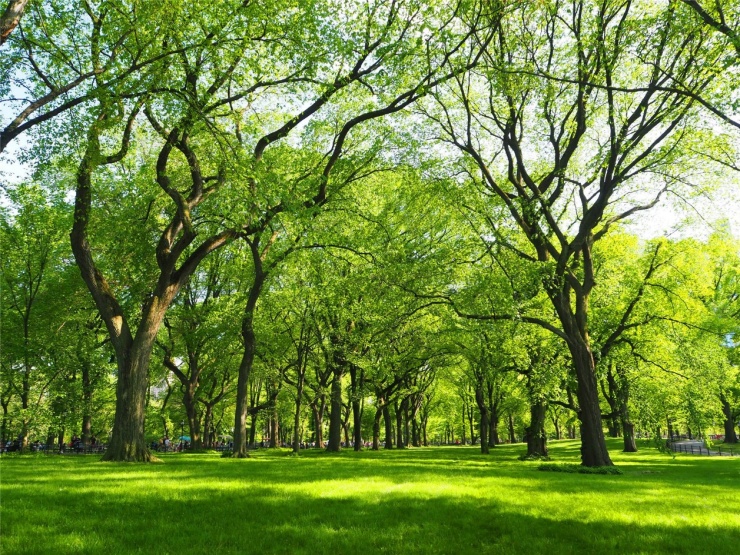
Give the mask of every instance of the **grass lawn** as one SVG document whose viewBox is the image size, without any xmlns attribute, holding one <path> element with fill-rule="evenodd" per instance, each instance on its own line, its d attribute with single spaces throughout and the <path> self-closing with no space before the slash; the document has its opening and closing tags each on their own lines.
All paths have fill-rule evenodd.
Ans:
<svg viewBox="0 0 740 555">
<path fill-rule="evenodd" d="M 554 553 L 728 553 L 740 546 L 740 458 L 672 456 L 647 448 L 636 454 L 620 453 L 620 440 L 609 440 L 613 459 L 624 475 L 592 475 L 540 472 L 536 462 L 519 462 L 522 445 L 496 447 L 488 457 L 471 447 L 422 448 L 403 451 L 329 454 L 315 451 L 291 458 L 286 451 L 260 451 L 248 460 L 223 459 L 211 454 L 164 455 L 164 464 L 137 465 L 102 463 L 94 456 L 4 456 L 0 463 L 0 533 L 2 553 L 103 553 L 107 555 L 137 553 L 351 553 L 355 555 L 372 552 L 429 554 Z M 556 462 L 578 462 L 578 441 L 552 442 L 551 453 Z"/>
</svg>

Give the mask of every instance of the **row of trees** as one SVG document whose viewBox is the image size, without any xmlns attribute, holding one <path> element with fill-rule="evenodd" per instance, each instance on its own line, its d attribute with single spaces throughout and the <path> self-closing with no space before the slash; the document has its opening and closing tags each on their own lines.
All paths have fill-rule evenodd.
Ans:
<svg viewBox="0 0 740 555">
<path fill-rule="evenodd" d="M 526 297 L 529 309 L 546 313 L 538 276 L 514 270 L 504 248 L 487 249 L 464 219 L 444 216 L 438 190 L 408 189 L 409 175 L 397 180 L 385 172 L 370 194 L 354 193 L 321 215 L 322 230 L 287 259 L 278 278 L 269 281 L 255 319 L 255 364 L 248 383 L 246 443 L 291 444 L 296 451 L 304 441 L 338 450 L 341 444 L 390 448 L 455 440 L 479 442 L 484 453 L 501 441 L 526 441 L 529 455 L 547 455 L 547 437 L 576 436 L 578 408 L 571 362 L 557 335 L 519 319 L 493 322 L 456 315 L 501 305 L 501 298 Z M 737 322 L 738 242 L 719 232 L 706 242 L 691 240 L 642 242 L 629 233 L 615 232 L 595 249 L 597 292 L 592 300 L 591 337 L 596 350 L 600 408 L 610 435 L 623 435 L 625 450 L 636 450 L 636 428 L 645 434 L 723 431 L 730 442 L 734 439 L 740 399 L 733 344 L 727 333 Z M 111 346 L 97 312 L 87 296 L 64 239 L 70 209 L 64 201 L 49 202 L 35 186 L 14 189 L 16 212 L 3 223 L 3 243 L 13 247 L 3 262 L 3 437 L 39 438 L 51 444 L 80 431 L 83 442 L 108 438 L 113 424 L 116 377 Z M 155 345 L 148 375 L 145 438 L 176 437 L 182 419 L 195 448 L 209 447 L 232 432 L 239 364 L 245 349 L 240 326 L 253 277 L 245 247 L 237 243 L 207 259 L 171 307 Z M 415 290 L 444 289 L 455 304 L 429 302 Z M 418 215 L 413 220 L 395 211 L 399 201 Z M 112 265 L 122 258 L 111 244 Z M 367 204 L 356 212 L 358 197 Z"/>
<path fill-rule="evenodd" d="M 96 391 L 113 380 L 117 391 L 108 460 L 150 460 L 145 435 L 147 409 L 163 393 L 162 414 L 176 382 L 193 437 L 210 439 L 219 407 L 234 403 L 234 456 L 246 456 L 248 418 L 275 408 L 287 389 L 295 390 L 294 443 L 301 433 L 301 406 L 310 407 L 318 436 L 327 406 L 329 448 L 338 448 L 347 406 L 359 441 L 364 403 L 373 398 L 375 430 L 384 416 L 388 445 L 392 420 L 418 443 L 431 414 L 435 388 L 445 382 L 473 392 L 484 446 L 494 442 L 509 379 L 531 413 L 526 434 L 531 454 L 544 452 L 544 422 L 548 404 L 572 411 L 579 423 L 584 465 L 609 465 L 602 415 L 628 438 L 635 437 L 629 408 L 656 380 L 634 385 L 656 368 L 697 385 L 722 376 L 721 396 L 732 421 L 732 387 L 733 273 L 725 274 L 701 294 L 688 276 L 667 285 L 661 279 L 685 245 L 615 247 L 619 223 L 671 193 L 684 197 L 709 186 L 735 161 L 732 94 L 738 58 L 731 53 L 738 7 L 704 7 L 697 2 L 461 2 L 369 1 L 360 6 L 287 0 L 268 9 L 246 0 L 203 7 L 182 1 L 156 7 L 123 2 L 32 4 L 4 47 L 2 94 L 16 112 L 3 126 L 0 151 L 23 132 L 34 133 L 27 155 L 35 164 L 34 186 L 8 191 L 7 236 L 18 237 L 8 261 L 6 295 L 23 323 L 14 353 L 3 365 L 13 387 L 4 387 L 3 404 L 20 401 L 24 442 L 29 432 L 32 375 L 47 365 L 35 406 L 53 407 L 51 388 L 80 365 L 84 404 L 91 415 Z M 74 326 L 51 309 L 53 301 L 94 303 L 75 311 L 75 328 L 86 331 L 71 364 L 69 341 L 62 349 L 31 337 L 32 315 L 42 313 L 61 330 Z M 23 250 L 23 213 L 42 219 L 43 251 Z M 90 296 L 81 296 L 60 240 L 66 217 L 74 260 Z M 70 289 L 41 287 L 42 277 L 53 270 L 69 274 Z M 596 285 L 618 259 L 616 291 Z M 710 415 L 714 403 L 691 398 L 698 414 Z M 114 353 L 115 373 L 102 364 L 106 349 Z M 12 259 L 16 254 L 30 262 L 22 272 Z"/>
</svg>

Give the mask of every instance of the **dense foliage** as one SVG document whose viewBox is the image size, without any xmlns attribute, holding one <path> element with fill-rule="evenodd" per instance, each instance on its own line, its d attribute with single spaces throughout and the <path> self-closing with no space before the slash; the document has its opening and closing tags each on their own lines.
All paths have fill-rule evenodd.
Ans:
<svg viewBox="0 0 740 555">
<path fill-rule="evenodd" d="M 548 457 L 547 438 L 580 437 L 582 464 L 593 468 L 612 465 L 604 435 L 624 438 L 624 451 L 635 451 L 638 436 L 723 434 L 725 442 L 737 441 L 740 387 L 735 334 L 740 323 L 740 250 L 727 220 L 664 237 L 647 236 L 634 223 L 670 200 L 692 206 L 697 198 L 729 205 L 728 184 L 737 185 L 740 2 L 582 0 L 513 2 L 400 0 L 237 2 L 56 1 L 17 3 L 17 23 L 4 26 L 0 62 L 0 153 L 31 168 L 26 179 L 4 181 L 1 207 L 2 277 L 2 438 L 20 444 L 104 443 L 108 460 L 147 461 L 162 438 L 185 438 L 194 450 L 227 445 L 234 457 L 245 457 L 250 446 L 397 448 L 443 443 L 477 443 L 485 454 L 501 442 L 525 442 L 528 457 Z"/>
</svg>

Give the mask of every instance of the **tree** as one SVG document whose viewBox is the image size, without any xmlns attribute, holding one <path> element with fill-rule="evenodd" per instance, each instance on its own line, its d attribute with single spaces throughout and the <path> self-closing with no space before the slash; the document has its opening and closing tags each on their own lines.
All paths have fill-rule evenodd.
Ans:
<svg viewBox="0 0 740 555">
<path fill-rule="evenodd" d="M 52 310 L 48 303 L 54 298 L 53 285 L 60 280 L 63 270 L 63 230 L 67 220 L 61 199 L 46 200 L 44 191 L 37 185 L 22 185 L 5 190 L 15 210 L 3 209 L 0 222 L 0 241 L 4 246 L 0 267 L 3 281 L 3 324 L 5 340 L 2 351 L 2 362 L 5 385 L 3 389 L 11 396 L 13 391 L 20 401 L 20 447 L 27 450 L 30 426 L 45 392 L 51 383 L 61 373 L 61 368 L 49 368 L 50 344 L 55 323 L 52 318 L 61 316 Z M 7 403 L 2 403 L 5 411 Z"/>
<path fill-rule="evenodd" d="M 252 283 L 242 322 L 244 349 L 237 387 L 237 410 L 235 418 L 235 457 L 246 457 L 244 433 L 246 418 L 246 389 L 255 353 L 254 316 L 258 299 L 267 278 L 293 247 L 288 247 L 266 267 L 265 259 L 278 235 L 283 214 L 293 209 L 311 218 L 326 204 L 332 191 L 360 178 L 382 143 L 382 136 L 369 134 L 358 140 L 360 148 L 349 157 L 346 150 L 354 151 L 350 135 L 385 117 L 402 111 L 424 96 L 435 86 L 473 67 L 483 53 L 474 37 L 484 35 L 483 44 L 491 38 L 488 12 L 483 5 L 474 5 L 470 14 L 463 3 L 455 4 L 451 11 L 439 14 L 423 3 L 410 2 L 402 11 L 400 4 L 392 3 L 386 6 L 372 4 L 367 11 L 342 14 L 350 28 L 363 30 L 350 40 L 342 39 L 344 46 L 336 51 L 332 50 L 334 36 L 324 37 L 329 40 L 328 54 L 334 59 L 330 67 L 352 68 L 341 72 L 314 99 L 308 107 L 288 119 L 281 127 L 261 137 L 256 143 L 251 157 L 257 174 L 248 180 L 254 187 L 258 179 L 279 184 L 278 191 L 287 190 L 287 199 L 271 190 L 263 209 L 238 234 L 249 244 L 254 270 Z M 316 157 L 305 160 L 302 173 L 281 166 L 283 150 L 274 151 L 275 158 L 270 158 L 266 148 L 288 135 L 319 111 L 329 108 L 332 98 L 345 89 L 357 95 L 365 88 L 371 90 L 371 98 L 337 105 L 338 117 L 332 119 L 326 142 L 330 145 L 325 155 L 320 155 L 317 146 L 312 154 Z M 440 32 L 427 37 L 425 16 L 439 22 Z M 471 27 L 462 34 L 452 32 L 461 17 L 471 22 Z"/>
<path fill-rule="evenodd" d="M 681 147 L 692 118 L 693 100 L 670 89 L 664 67 L 682 76 L 685 89 L 699 93 L 713 80 L 704 69 L 718 66 L 717 53 L 703 51 L 704 30 L 677 24 L 675 5 L 647 13 L 632 3 L 578 1 L 568 6 L 552 3 L 523 4 L 512 17 L 503 17 L 496 40 L 488 44 L 485 67 L 470 72 L 436 95 L 437 107 L 428 109 L 427 115 L 436 122 L 445 140 L 465 155 L 459 166 L 482 191 L 499 199 L 498 215 L 505 212 L 529 240 L 530 250 L 518 253 L 541 270 L 542 285 L 558 317 L 559 328 L 544 324 L 567 344 L 575 370 L 584 466 L 612 465 L 603 436 L 597 381 L 589 331 L 589 299 L 594 287 L 593 246 L 615 223 L 655 205 L 668 188 L 682 182 L 676 168 L 692 162 L 692 155 Z M 624 195 L 651 174 L 665 184 L 642 203 L 624 203 Z M 576 211 L 568 209 L 568 202 L 576 203 Z M 499 319 L 513 316 L 501 314 L 490 317 Z"/>
<path fill-rule="evenodd" d="M 24 15 L 22 24 L 18 31 L 8 36 L 18 22 L 27 1 L 11 0 L 0 24 L 0 31 L 7 42 L 4 55 L 0 58 L 1 92 L 10 108 L 3 115 L 16 114 L 0 125 L 0 154 L 14 139 L 31 130 L 41 131 L 34 139 L 43 145 L 35 153 L 36 161 L 50 158 L 61 153 L 67 157 L 79 146 L 78 136 L 85 137 L 84 126 L 89 117 L 96 113 L 95 104 L 109 100 L 135 97 L 160 84 L 160 80 L 167 72 L 168 59 L 180 55 L 193 44 L 176 39 L 184 28 L 181 18 L 192 19 L 187 12 L 187 1 L 160 5 L 104 0 L 96 5 L 89 2 L 34 2 Z M 211 32 L 198 45 L 218 42 Z"/>
<path fill-rule="evenodd" d="M 734 21 L 730 18 L 736 18 L 740 17 L 740 6 L 733 2 L 725 3 L 717 1 L 713 2 L 706 2 L 707 6 L 702 5 L 698 0 L 680 0 L 697 13 L 705 24 L 711 27 L 728 38 L 740 58 L 740 30 L 737 28 L 740 23 L 740 19 Z"/>
</svg>

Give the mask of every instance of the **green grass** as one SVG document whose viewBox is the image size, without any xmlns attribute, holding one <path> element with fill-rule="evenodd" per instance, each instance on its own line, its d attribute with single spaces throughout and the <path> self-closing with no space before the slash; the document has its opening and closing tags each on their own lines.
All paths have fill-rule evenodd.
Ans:
<svg viewBox="0 0 740 555">
<path fill-rule="evenodd" d="M 740 458 L 669 456 L 646 448 L 635 454 L 620 454 L 618 439 L 609 445 L 623 475 L 592 475 L 537 471 L 540 462 L 518 462 L 523 446 L 500 446 L 486 457 L 469 447 L 430 448 L 402 451 L 329 454 L 317 451 L 291 458 L 286 451 L 261 451 L 247 460 L 222 459 L 216 454 L 164 455 L 164 464 L 126 465 L 103 463 L 90 456 L 10 456 L 0 462 L 0 529 L 3 553 L 103 553 L 107 555 L 137 553 L 420 553 L 462 554 L 515 553 L 724 553 L 740 539 Z M 578 461 L 578 442 L 564 441 L 551 444 L 553 462 L 566 464 Z"/>
</svg>

